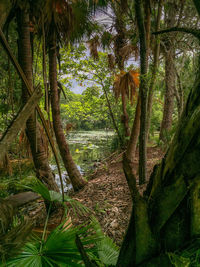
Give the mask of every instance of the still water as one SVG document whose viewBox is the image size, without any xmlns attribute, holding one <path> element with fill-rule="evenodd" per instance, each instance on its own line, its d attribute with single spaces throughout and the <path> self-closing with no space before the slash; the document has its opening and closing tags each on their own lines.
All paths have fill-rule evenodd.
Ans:
<svg viewBox="0 0 200 267">
<path fill-rule="evenodd" d="M 112 131 L 75 131 L 77 132 L 72 132 L 66 137 L 70 147 L 70 151 L 75 162 L 78 168 L 83 175 L 87 172 L 91 171 L 98 167 L 98 163 L 103 159 L 107 157 L 111 152 L 111 146 L 115 133 Z M 72 188 L 71 184 L 68 182 L 68 178 L 67 173 L 62 165 L 63 172 L 62 173 L 65 191 L 67 191 Z M 56 174 L 56 181 L 60 188 L 60 183 L 58 174 Z M 56 167 L 53 163 L 51 167 L 56 173 Z"/>
</svg>

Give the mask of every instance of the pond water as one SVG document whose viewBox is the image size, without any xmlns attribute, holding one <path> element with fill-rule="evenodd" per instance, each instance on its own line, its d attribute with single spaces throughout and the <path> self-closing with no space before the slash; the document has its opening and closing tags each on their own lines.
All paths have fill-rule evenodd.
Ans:
<svg viewBox="0 0 200 267">
<path fill-rule="evenodd" d="M 75 131 L 77 132 L 72 132 L 66 137 L 70 147 L 70 151 L 75 162 L 78 168 L 83 175 L 87 172 L 91 170 L 91 171 L 98 167 L 98 163 L 103 159 L 107 157 L 111 152 L 111 144 L 115 135 L 114 131 Z M 67 184 L 68 178 L 67 173 L 62 165 L 63 172 L 62 173 L 65 191 L 67 191 L 72 188 L 71 184 Z M 56 181 L 60 188 L 60 183 L 58 174 L 56 174 Z M 51 167 L 56 173 L 56 167 L 53 163 Z"/>
</svg>

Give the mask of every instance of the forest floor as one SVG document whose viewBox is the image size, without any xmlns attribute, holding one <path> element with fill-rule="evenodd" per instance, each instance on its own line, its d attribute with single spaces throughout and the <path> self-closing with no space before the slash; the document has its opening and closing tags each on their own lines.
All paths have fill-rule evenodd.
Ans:
<svg viewBox="0 0 200 267">
<path fill-rule="evenodd" d="M 122 242 L 125 231 L 127 228 L 131 213 L 132 203 L 129 190 L 122 167 L 122 154 L 119 154 L 100 167 L 94 174 L 90 176 L 91 180 L 88 183 L 82 190 L 72 195 L 72 197 L 80 202 L 91 210 L 91 212 L 85 216 L 76 216 L 72 214 L 71 215 L 72 222 L 75 226 L 88 220 L 88 215 L 94 215 L 98 220 L 101 225 L 103 232 L 113 239 L 119 246 Z M 154 165 L 160 161 L 164 154 L 160 148 L 156 147 L 148 148 L 147 155 L 148 160 L 147 163 L 148 179 L 153 169 Z M 137 179 L 138 179 L 137 169 L 138 171 L 138 151 L 133 166 Z M 138 188 L 141 192 L 145 190 L 146 184 Z"/>
<path fill-rule="evenodd" d="M 101 162 L 102 163 L 95 172 L 89 175 L 88 179 L 88 183 L 83 189 L 78 192 L 70 194 L 72 198 L 77 200 L 89 209 L 88 213 L 81 215 L 77 213 L 75 214 L 71 209 L 68 223 L 71 221 L 74 226 L 79 225 L 88 221 L 90 216 L 94 215 L 101 225 L 103 232 L 113 239 L 116 244 L 120 246 L 122 242 L 124 234 L 127 228 L 129 220 L 131 214 L 132 204 L 130 193 L 124 174 L 122 166 L 122 157 L 123 153 L 119 154 L 115 154 L 111 157 Z M 43 232 L 44 223 L 46 218 L 46 211 L 44 201 L 40 198 L 30 203 L 28 203 L 20 208 L 20 213 L 27 217 L 36 223 L 35 232 L 39 234 Z M 155 147 L 149 147 L 147 151 L 147 165 L 148 179 L 153 169 L 154 165 L 160 161 L 164 154 L 161 148 Z M 62 215 L 55 212 L 48 222 L 48 230 L 50 231 L 56 227 L 61 221 Z M 138 180 L 138 153 L 137 151 L 133 167 Z M 141 193 L 145 190 L 147 182 L 145 185 L 138 186 Z"/>
</svg>

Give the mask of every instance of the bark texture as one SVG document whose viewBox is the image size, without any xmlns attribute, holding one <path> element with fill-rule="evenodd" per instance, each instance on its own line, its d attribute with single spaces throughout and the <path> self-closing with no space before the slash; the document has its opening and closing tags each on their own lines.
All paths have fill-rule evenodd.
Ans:
<svg viewBox="0 0 200 267">
<path fill-rule="evenodd" d="M 51 102 L 53 121 L 53 125 L 56 138 L 60 153 L 64 164 L 67 171 L 72 184 L 73 188 L 75 191 L 79 190 L 84 187 L 87 182 L 83 179 L 77 167 L 72 158 L 64 133 L 61 121 L 60 114 L 60 102 L 57 81 L 57 73 L 56 40 L 56 35 L 54 30 L 53 29 L 54 25 L 50 26 L 52 27 L 51 36 L 49 46 L 49 76 L 51 95 Z"/>
<path fill-rule="evenodd" d="M 200 159 L 200 131 L 199 127 L 200 113 L 200 76 L 190 94 L 177 128 L 177 131 L 170 146 L 168 151 L 160 164 L 154 167 L 147 190 L 144 196 L 140 196 L 137 190 L 135 178 L 130 170 L 129 165 L 126 158 L 123 164 L 127 178 L 132 184 L 133 211 L 130 222 L 120 253 L 117 266 L 160 266 L 161 261 L 163 266 L 172 266 L 170 259 L 166 251 L 171 252 L 181 249 L 183 245 L 198 237 L 200 233 L 200 229 L 199 225 L 200 219 L 200 201 L 198 193 L 200 186 L 200 167 L 199 163 Z"/>
<path fill-rule="evenodd" d="M 160 134 L 160 139 L 164 141 L 165 141 L 165 134 L 170 131 L 172 124 L 172 118 L 174 107 L 175 85 L 176 78 L 174 61 L 175 57 L 175 49 L 171 46 L 168 51 L 165 54 L 165 97 L 164 104 L 163 117 L 161 125 Z"/>
<path fill-rule="evenodd" d="M 172 37 L 170 37 L 170 35 L 166 37 L 165 44 L 165 50 L 164 54 L 165 58 L 165 90 L 164 105 L 163 116 L 161 124 L 160 135 L 160 139 L 164 141 L 166 140 L 166 135 L 169 131 L 171 129 L 172 123 L 172 118 L 174 107 L 174 99 L 175 93 L 176 79 L 175 58 L 174 36 Z M 176 13 L 175 6 L 174 2 L 169 2 L 168 5 L 169 5 L 165 15 L 166 16 L 165 21 L 166 24 L 169 28 L 175 25 Z"/>
<path fill-rule="evenodd" d="M 36 121 L 35 116 L 33 112 L 27 121 L 26 126 L 26 131 L 27 135 L 30 145 L 37 177 L 46 184 L 48 188 L 52 190 L 59 191 L 58 187 L 55 181 L 54 176 L 49 166 L 47 156 L 41 140 L 40 132 L 36 126 Z M 18 55 L 20 64 L 28 81 L 33 89 L 32 74 L 32 57 L 30 40 L 29 21 L 29 15 L 27 10 L 22 10 L 18 9 L 17 16 L 17 21 L 19 38 L 18 49 Z M 29 96 L 27 92 L 25 84 L 23 82 L 22 87 L 22 99 L 23 103 L 26 103 Z"/>
<path fill-rule="evenodd" d="M 147 117 L 147 141 L 148 139 L 150 126 L 152 110 L 153 102 L 154 89 L 156 80 L 156 75 L 158 67 L 159 62 L 160 48 L 160 40 L 158 36 L 156 36 L 154 44 L 153 57 L 152 75 L 151 77 L 148 95 L 147 112 L 148 116 Z M 160 28 L 160 22 L 162 11 L 163 0 L 160 0 L 158 6 L 157 20 L 156 23 L 155 31 L 158 31 Z"/>
<path fill-rule="evenodd" d="M 141 100 L 139 95 L 138 97 L 137 105 L 136 107 L 135 116 L 132 128 L 130 139 L 128 144 L 126 153 L 127 157 L 130 162 L 134 162 L 132 161 L 134 160 L 137 146 L 138 140 L 140 129 L 140 125 L 141 107 Z"/>
<path fill-rule="evenodd" d="M 146 131 L 147 99 L 148 88 L 147 85 L 147 76 L 146 78 L 147 70 L 147 54 L 146 35 L 142 6 L 142 1 L 140 0 L 135 0 L 135 6 L 136 18 L 138 26 L 140 43 L 140 67 L 141 71 L 140 82 L 140 86 L 139 91 L 141 99 L 141 107 L 140 126 L 139 147 L 139 183 L 141 184 L 145 183 L 146 179 Z"/>
</svg>

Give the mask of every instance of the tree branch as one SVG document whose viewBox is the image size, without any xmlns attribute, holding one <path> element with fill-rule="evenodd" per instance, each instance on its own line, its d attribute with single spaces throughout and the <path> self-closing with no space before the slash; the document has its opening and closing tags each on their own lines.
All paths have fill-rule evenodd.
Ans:
<svg viewBox="0 0 200 267">
<path fill-rule="evenodd" d="M 191 34 L 195 37 L 199 39 L 200 41 L 200 30 L 196 29 L 189 28 L 173 27 L 171 28 L 155 32 L 151 33 L 155 35 L 166 33 L 173 32 L 181 32 Z"/>
</svg>

